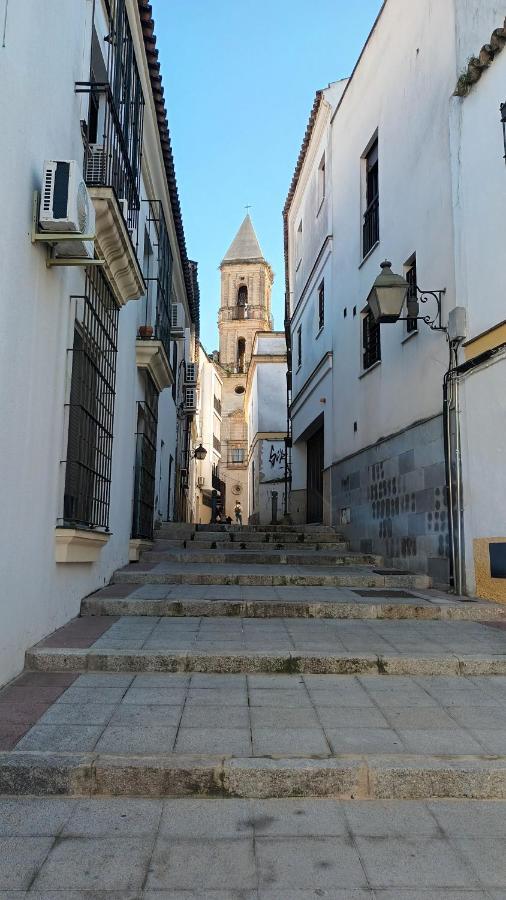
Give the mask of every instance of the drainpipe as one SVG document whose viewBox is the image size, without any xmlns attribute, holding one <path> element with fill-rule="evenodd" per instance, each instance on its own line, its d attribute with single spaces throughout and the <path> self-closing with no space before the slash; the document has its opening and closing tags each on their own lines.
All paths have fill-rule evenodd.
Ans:
<svg viewBox="0 0 506 900">
<path fill-rule="evenodd" d="M 450 584 L 457 595 L 462 595 L 465 589 L 464 568 L 464 548 L 462 522 L 462 457 L 460 427 L 460 408 L 459 375 L 457 355 L 459 342 L 452 341 L 450 345 L 450 353 L 449 366 L 444 378 L 443 387 L 444 448 L 449 522 L 450 562 Z M 452 416 L 454 428 L 452 432 Z"/>
</svg>

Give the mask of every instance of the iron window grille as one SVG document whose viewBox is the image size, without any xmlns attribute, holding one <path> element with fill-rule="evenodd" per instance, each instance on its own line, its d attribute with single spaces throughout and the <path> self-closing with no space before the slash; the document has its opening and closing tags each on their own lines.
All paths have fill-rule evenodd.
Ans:
<svg viewBox="0 0 506 900">
<path fill-rule="evenodd" d="M 132 538 L 151 540 L 153 536 L 153 529 L 155 505 L 157 431 L 158 413 L 158 400 L 159 394 L 149 373 L 145 372 L 145 400 L 138 403 L 134 484 L 134 495 L 132 525 Z"/>
<path fill-rule="evenodd" d="M 379 173 L 378 150 L 378 141 L 376 140 L 368 153 L 365 161 L 366 165 L 366 209 L 364 214 L 363 227 L 363 256 L 365 257 L 379 240 Z"/>
<path fill-rule="evenodd" d="M 299 368 L 302 364 L 302 331 L 300 325 L 297 330 L 297 365 Z"/>
<path fill-rule="evenodd" d="M 76 302 L 76 313 L 73 346 L 69 351 L 72 355 L 72 366 L 70 396 L 68 407 L 68 433 L 63 511 L 63 525 L 69 527 L 103 528 L 108 531 L 109 517 L 116 370 L 118 321 L 119 310 L 105 277 L 97 266 L 85 269 L 85 292 L 83 296 L 71 298 Z"/>
<path fill-rule="evenodd" d="M 324 328 L 325 312 L 325 293 L 324 282 L 323 280 L 318 289 L 318 325 L 319 329 Z"/>
<path fill-rule="evenodd" d="M 213 448 L 219 453 L 221 453 L 221 442 L 219 438 L 215 435 L 213 435 Z"/>
<path fill-rule="evenodd" d="M 417 279 L 416 256 L 414 258 L 406 272 L 406 279 L 408 283 L 407 303 L 413 302 L 417 303 L 418 299 L 417 284 Z M 406 319 L 406 332 L 409 334 L 417 331 L 418 329 L 417 318 L 408 315 Z"/>
<path fill-rule="evenodd" d="M 102 80 L 94 74 L 99 71 L 101 61 L 94 61 L 95 46 L 92 50 L 89 82 L 76 82 L 76 92 L 89 94 L 89 108 L 83 136 L 85 145 L 83 170 L 86 183 L 90 186 L 105 186 L 113 188 L 118 199 L 125 203 L 124 214 L 129 230 L 137 228 L 140 205 L 140 184 L 144 105 L 144 100 L 126 8 L 125 0 L 116 0 L 109 7 L 109 33 L 107 37 L 108 47 L 106 66 L 107 80 Z"/>
<path fill-rule="evenodd" d="M 381 360 L 380 324 L 375 322 L 372 312 L 370 310 L 363 315 L 362 324 L 363 371 L 365 371 Z"/>
</svg>

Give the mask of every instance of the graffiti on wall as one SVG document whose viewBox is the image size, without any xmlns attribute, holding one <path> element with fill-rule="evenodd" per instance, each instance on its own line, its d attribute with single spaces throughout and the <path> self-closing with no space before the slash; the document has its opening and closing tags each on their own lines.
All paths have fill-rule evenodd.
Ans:
<svg viewBox="0 0 506 900">
<path fill-rule="evenodd" d="M 260 481 L 277 481 L 285 478 L 285 468 L 286 450 L 284 441 L 262 441 L 261 454 L 260 477 Z"/>
</svg>

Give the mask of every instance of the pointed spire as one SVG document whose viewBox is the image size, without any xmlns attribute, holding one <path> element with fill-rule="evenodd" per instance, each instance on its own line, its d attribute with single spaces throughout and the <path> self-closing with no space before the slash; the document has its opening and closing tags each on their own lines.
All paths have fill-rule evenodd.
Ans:
<svg viewBox="0 0 506 900">
<path fill-rule="evenodd" d="M 244 219 L 239 229 L 222 262 L 242 261 L 253 260 L 265 260 L 259 244 L 249 213 L 248 213 Z"/>
</svg>

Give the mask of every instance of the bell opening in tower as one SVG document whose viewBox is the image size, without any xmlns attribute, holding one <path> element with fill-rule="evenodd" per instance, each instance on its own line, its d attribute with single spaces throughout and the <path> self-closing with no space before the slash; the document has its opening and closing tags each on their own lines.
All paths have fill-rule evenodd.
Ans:
<svg viewBox="0 0 506 900">
<path fill-rule="evenodd" d="M 239 338 L 237 345 L 237 372 L 240 374 L 244 374 L 245 370 L 245 338 Z"/>
<path fill-rule="evenodd" d="M 238 290 L 237 299 L 237 305 L 240 307 L 244 307 L 247 305 L 248 297 L 248 290 L 246 285 L 241 285 Z"/>
</svg>

